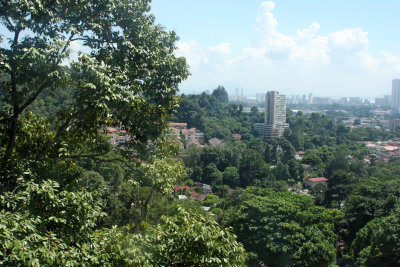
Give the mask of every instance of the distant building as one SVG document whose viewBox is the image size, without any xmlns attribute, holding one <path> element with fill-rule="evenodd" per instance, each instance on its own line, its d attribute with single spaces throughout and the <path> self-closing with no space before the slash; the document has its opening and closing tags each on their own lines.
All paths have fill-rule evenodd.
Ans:
<svg viewBox="0 0 400 267">
<path fill-rule="evenodd" d="M 391 95 L 386 95 L 382 98 L 375 98 L 375 105 L 380 107 L 385 106 L 390 106 L 391 104 Z"/>
<path fill-rule="evenodd" d="M 400 127 L 400 119 L 391 119 L 389 123 L 389 128 L 390 130 L 394 130 L 398 127 Z"/>
<path fill-rule="evenodd" d="M 194 128 L 187 129 L 187 123 L 181 123 L 171 122 L 169 123 L 170 127 L 170 131 L 168 135 L 167 133 L 167 136 L 180 138 L 185 140 L 187 144 L 199 146 L 197 145 L 203 145 L 204 143 L 204 133 Z"/>
<path fill-rule="evenodd" d="M 355 105 L 361 105 L 362 103 L 362 101 L 360 97 L 350 97 L 349 99 L 349 103 Z"/>
<path fill-rule="evenodd" d="M 257 93 L 256 96 L 256 100 L 258 103 L 262 103 L 264 100 L 264 94 Z"/>
<path fill-rule="evenodd" d="M 241 136 L 242 138 L 241 134 L 234 133 L 236 134 L 231 134 L 230 137 L 232 139 L 241 140 Z"/>
<path fill-rule="evenodd" d="M 256 123 L 254 126 L 255 131 L 257 132 L 262 139 L 267 140 L 274 137 L 278 137 L 282 135 L 284 130 L 290 126 L 286 122 L 286 95 L 281 95 L 276 91 L 268 91 L 265 97 L 265 118 L 264 123 Z"/>
<path fill-rule="evenodd" d="M 103 129 L 103 130 L 108 137 L 111 138 L 107 141 L 110 143 L 115 146 L 119 146 L 126 145 L 131 139 L 129 135 L 127 134 L 125 130 L 122 130 L 118 128 L 108 127 L 107 127 Z"/>
<path fill-rule="evenodd" d="M 223 142 L 219 139 L 217 138 L 213 138 L 209 140 L 208 139 L 208 143 L 212 146 L 217 147 L 222 146 Z"/>
<path fill-rule="evenodd" d="M 313 97 L 312 104 L 319 105 L 328 105 L 332 104 L 332 99 L 328 97 Z"/>
<path fill-rule="evenodd" d="M 400 79 L 393 79 L 392 82 L 392 96 L 391 94 L 392 110 L 393 114 L 399 114 L 400 112 Z"/>
<path fill-rule="evenodd" d="M 327 183 L 328 179 L 324 177 L 318 177 L 316 178 L 310 178 L 305 181 L 305 186 L 309 188 L 313 188 L 314 187 L 318 184 L 322 184 L 327 185 Z"/>
</svg>

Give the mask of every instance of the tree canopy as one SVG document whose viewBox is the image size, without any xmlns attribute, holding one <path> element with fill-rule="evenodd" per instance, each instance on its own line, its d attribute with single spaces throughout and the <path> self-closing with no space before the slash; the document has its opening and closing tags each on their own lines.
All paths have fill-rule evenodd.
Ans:
<svg viewBox="0 0 400 267">
<path fill-rule="evenodd" d="M 225 262 L 234 265 L 242 263 L 245 255 L 241 246 L 228 231 L 222 231 L 216 223 L 206 224 L 207 218 L 201 216 L 191 217 L 183 211 L 171 219 L 165 219 L 165 226 L 153 227 L 154 231 L 145 231 L 148 212 L 154 198 L 162 201 L 170 196 L 174 186 L 185 174 L 182 163 L 177 157 L 176 144 L 162 137 L 168 121 L 178 104 L 178 84 L 188 76 L 188 68 L 184 58 L 175 57 L 177 35 L 155 23 L 155 17 L 150 14 L 150 0 L 129 1 L 117 0 L 93 1 L 49 1 L 45 0 L 27 1 L 0 1 L 0 23 L 5 29 L 5 36 L 1 36 L 0 65 L 0 263 L 6 265 L 40 266 L 123 265 L 147 264 L 141 257 L 135 262 L 129 260 L 146 253 L 147 247 L 141 247 L 142 240 L 154 240 L 150 244 L 159 257 L 156 265 L 170 264 L 166 256 L 177 255 L 177 262 L 189 258 L 187 251 L 196 252 L 197 246 L 186 246 L 186 251 L 179 251 L 180 242 L 187 237 L 186 227 L 197 221 L 189 243 L 204 234 L 204 249 L 197 251 L 198 255 L 191 258 L 192 262 L 200 259 L 204 264 Z M 101 127 L 118 127 L 130 137 L 125 146 L 111 146 Z M 38 111 L 33 107 L 47 104 L 37 102 L 52 96 L 69 100 L 57 102 L 57 107 L 45 107 L 45 118 L 31 112 Z M 165 255 L 161 243 L 170 239 L 177 225 L 182 228 L 182 235 Z M 79 46 L 88 53 L 79 53 L 77 58 L 71 58 L 72 47 Z M 122 228 L 109 228 L 114 225 L 126 225 Z M 117 215 L 109 210 L 128 213 Z M 135 194 L 138 189 L 142 194 Z"/>
<path fill-rule="evenodd" d="M 321 207 L 314 206 L 312 198 L 304 196 L 287 193 L 268 192 L 262 196 L 254 197 L 242 203 L 233 220 L 234 229 L 247 251 L 255 253 L 258 260 L 267 265 L 276 266 L 301 265 L 304 266 L 327 266 L 335 260 L 335 251 L 334 244 L 336 237 L 334 233 L 334 225 L 340 217 L 340 213 L 331 212 Z"/>
</svg>

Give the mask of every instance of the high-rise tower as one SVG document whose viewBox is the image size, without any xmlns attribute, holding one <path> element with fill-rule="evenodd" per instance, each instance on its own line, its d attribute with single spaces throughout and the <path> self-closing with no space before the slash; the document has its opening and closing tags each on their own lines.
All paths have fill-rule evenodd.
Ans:
<svg viewBox="0 0 400 267">
<path fill-rule="evenodd" d="M 290 126 L 286 122 L 286 95 L 281 95 L 276 91 L 270 91 L 266 93 L 265 116 L 265 120 L 264 124 L 265 132 L 265 139 L 268 139 L 272 137 L 278 137 L 282 135 L 284 130 Z"/>
<path fill-rule="evenodd" d="M 286 95 L 281 95 L 276 91 L 269 91 L 265 96 L 265 119 L 264 123 L 258 123 L 254 125 L 255 129 L 259 132 L 260 137 L 266 140 L 273 137 L 278 137 L 282 135 L 284 130 L 290 126 L 286 122 Z"/>
<path fill-rule="evenodd" d="M 397 114 L 399 114 L 400 112 L 400 79 L 393 79 L 392 82 L 392 94 L 391 99 L 392 105 L 392 113 Z"/>
</svg>

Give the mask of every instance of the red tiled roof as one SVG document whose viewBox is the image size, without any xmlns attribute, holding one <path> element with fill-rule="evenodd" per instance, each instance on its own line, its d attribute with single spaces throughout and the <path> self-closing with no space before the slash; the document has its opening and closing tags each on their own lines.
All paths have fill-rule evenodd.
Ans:
<svg viewBox="0 0 400 267">
<path fill-rule="evenodd" d="M 311 178 L 307 180 L 313 182 L 318 182 L 327 181 L 328 179 L 324 177 L 318 177 L 316 178 Z"/>
<path fill-rule="evenodd" d="M 195 135 L 196 133 L 196 128 L 192 128 L 190 129 L 186 129 L 182 130 L 182 134 L 185 135 Z"/>
<path fill-rule="evenodd" d="M 239 140 L 241 139 L 241 135 L 239 134 L 233 134 L 230 136 L 236 139 L 240 139 Z"/>
<path fill-rule="evenodd" d="M 185 127 L 186 128 L 187 127 L 187 123 L 180 123 L 170 122 L 169 125 L 173 127 L 175 126 L 178 127 Z"/>
<path fill-rule="evenodd" d="M 297 151 L 297 154 L 300 155 L 304 155 L 306 153 L 303 151 Z"/>
<path fill-rule="evenodd" d="M 189 190 L 192 189 L 188 186 L 175 186 L 174 189 L 174 191 L 179 191 L 177 190 L 185 189 Z"/>
<path fill-rule="evenodd" d="M 186 147 L 192 146 L 201 147 L 201 145 L 198 141 L 194 140 L 190 140 L 186 143 Z"/>
<path fill-rule="evenodd" d="M 220 146 L 222 143 L 222 141 L 217 138 L 213 138 L 208 141 L 211 146 Z"/>
<path fill-rule="evenodd" d="M 118 130 L 116 128 L 108 127 L 107 126 L 106 131 L 107 133 L 111 133 L 118 132 Z"/>
<path fill-rule="evenodd" d="M 196 200 L 205 200 L 206 196 L 205 194 L 198 194 L 197 192 L 193 191 L 190 192 L 192 198 Z"/>
<path fill-rule="evenodd" d="M 210 185 L 203 185 L 203 190 L 207 190 L 211 191 L 212 189 Z"/>
</svg>

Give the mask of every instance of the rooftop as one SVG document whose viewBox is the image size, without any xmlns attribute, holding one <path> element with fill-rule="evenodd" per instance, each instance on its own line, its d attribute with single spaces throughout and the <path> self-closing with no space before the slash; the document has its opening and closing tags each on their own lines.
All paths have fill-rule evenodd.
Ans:
<svg viewBox="0 0 400 267">
<path fill-rule="evenodd" d="M 313 182 L 319 182 L 328 181 L 328 179 L 324 177 L 319 177 L 315 178 L 309 178 L 308 181 Z"/>
</svg>

